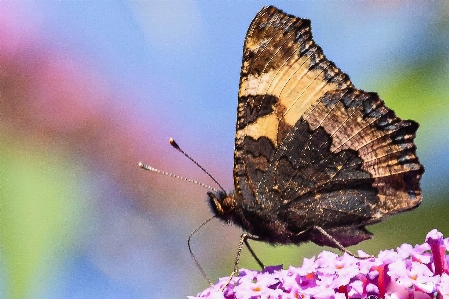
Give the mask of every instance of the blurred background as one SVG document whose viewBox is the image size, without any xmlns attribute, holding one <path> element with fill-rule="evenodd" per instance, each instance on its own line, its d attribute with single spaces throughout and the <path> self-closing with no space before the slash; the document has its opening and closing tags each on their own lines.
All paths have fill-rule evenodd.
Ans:
<svg viewBox="0 0 449 299">
<path fill-rule="evenodd" d="M 233 190 L 232 169 L 237 97 L 243 40 L 250 22 L 263 5 L 274 4 L 288 13 L 312 20 L 314 38 L 330 60 L 351 76 L 356 87 L 377 92 L 401 118 L 417 120 L 421 125 L 417 135 L 418 154 L 426 169 L 422 182 L 424 202 L 417 210 L 396 216 L 370 228 L 376 238 L 353 247 L 375 255 L 381 249 L 395 248 L 403 243 L 422 243 L 429 229 L 437 228 L 449 238 L 449 117 L 449 1 L 394 2 L 376 1 L 274 1 L 119 1 L 6 1 L 0 1 L 0 298 L 182 298 L 195 294 L 208 286 L 189 255 L 187 241 L 188 234 L 211 215 L 203 188 L 139 169 L 136 163 L 143 161 L 155 167 L 213 185 L 209 178 L 167 143 L 171 136 L 227 189 Z M 221 224 L 217 220 L 200 230 L 193 239 L 193 250 L 213 280 L 231 273 L 240 232 L 238 228 Z M 317 254 L 323 249 L 313 244 L 278 247 L 252 243 L 265 264 L 301 265 L 303 259 Z M 258 268 L 244 248 L 240 267 Z"/>
</svg>

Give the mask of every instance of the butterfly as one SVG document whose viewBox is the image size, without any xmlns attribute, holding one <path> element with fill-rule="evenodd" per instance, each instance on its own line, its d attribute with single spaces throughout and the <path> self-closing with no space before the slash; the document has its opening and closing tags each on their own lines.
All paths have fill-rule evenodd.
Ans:
<svg viewBox="0 0 449 299">
<path fill-rule="evenodd" d="M 208 201 L 215 218 L 237 225 L 245 231 L 240 241 L 233 274 L 237 271 L 238 260 L 244 243 L 259 263 L 263 265 L 249 245 L 248 238 L 273 244 L 298 244 L 308 241 L 346 251 L 347 247 L 373 237 L 365 226 L 379 222 L 392 215 L 415 208 L 422 202 L 420 183 L 424 170 L 416 155 L 415 135 L 419 126 L 416 121 L 399 119 L 374 92 L 367 92 L 354 87 L 349 77 L 324 56 L 322 49 L 313 41 L 310 20 L 287 14 L 273 6 L 263 8 L 254 18 L 247 32 L 244 44 L 238 99 L 233 175 L 235 188 L 233 192 L 220 191 L 208 192 Z M 210 281 L 190 250 L 190 238 L 199 228 L 189 236 L 189 249 L 202 274 Z M 180 151 L 179 146 L 171 139 L 171 144 Z"/>
<path fill-rule="evenodd" d="M 373 237 L 364 226 L 379 222 L 391 215 L 417 207 L 422 201 L 420 182 L 424 169 L 416 156 L 415 135 L 419 125 L 413 120 L 402 120 L 382 102 L 377 93 L 363 91 L 354 87 L 349 77 L 324 56 L 322 49 L 313 41 L 311 30 L 311 22 L 285 13 L 271 5 L 262 9 L 254 18 L 247 32 L 244 44 L 238 99 L 234 162 L 234 192 L 208 192 L 208 201 L 213 212 L 220 220 L 238 225 L 247 233 L 245 237 L 274 244 L 299 244 L 306 241 L 342 249 Z"/>
</svg>

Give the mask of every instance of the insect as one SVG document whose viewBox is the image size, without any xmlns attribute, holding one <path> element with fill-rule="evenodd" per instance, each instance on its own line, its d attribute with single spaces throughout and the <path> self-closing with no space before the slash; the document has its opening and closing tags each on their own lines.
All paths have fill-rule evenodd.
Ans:
<svg viewBox="0 0 449 299">
<path fill-rule="evenodd" d="M 272 6 L 263 8 L 254 18 L 247 32 L 244 44 L 238 99 L 234 162 L 234 192 L 219 191 L 206 193 L 214 217 L 239 226 L 246 232 L 242 235 L 236 260 L 235 271 L 242 245 L 246 244 L 257 261 L 262 265 L 246 241 L 252 239 L 273 244 L 297 244 L 310 241 L 322 246 L 330 246 L 346 251 L 345 247 L 357 244 L 373 236 L 364 226 L 379 222 L 391 215 L 417 207 L 423 199 L 419 182 L 425 169 L 416 157 L 415 134 L 419 125 L 415 121 L 399 119 L 392 110 L 388 109 L 376 93 L 363 91 L 354 87 L 349 77 L 324 56 L 322 49 L 315 43 L 312 37 L 310 21 L 287 14 Z"/>
</svg>

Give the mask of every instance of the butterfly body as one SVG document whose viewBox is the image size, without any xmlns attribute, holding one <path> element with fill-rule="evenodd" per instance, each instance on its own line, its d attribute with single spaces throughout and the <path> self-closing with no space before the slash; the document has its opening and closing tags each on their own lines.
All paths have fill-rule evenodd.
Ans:
<svg viewBox="0 0 449 299">
<path fill-rule="evenodd" d="M 254 19 L 248 30 L 245 41 L 239 90 L 234 161 L 234 178 L 235 192 L 228 194 L 224 192 L 208 193 L 211 208 L 218 218 L 239 225 L 255 239 L 275 244 L 298 244 L 309 240 L 319 245 L 337 246 L 334 242 L 320 232 L 317 228 L 323 229 L 343 246 L 350 246 L 372 237 L 364 226 L 378 222 L 391 215 L 417 207 L 422 199 L 419 181 L 424 171 L 415 153 L 414 137 L 419 125 L 415 122 L 398 118 L 392 110 L 388 109 L 376 93 L 367 92 L 355 88 L 347 75 L 325 57 L 320 47 L 313 41 L 309 21 L 286 14 L 274 7 L 264 7 Z"/>
</svg>

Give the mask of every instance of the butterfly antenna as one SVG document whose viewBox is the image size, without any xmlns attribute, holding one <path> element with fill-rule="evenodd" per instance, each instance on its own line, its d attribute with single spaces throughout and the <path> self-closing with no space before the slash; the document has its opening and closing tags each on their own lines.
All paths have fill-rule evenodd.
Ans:
<svg viewBox="0 0 449 299">
<path fill-rule="evenodd" d="M 219 192 L 216 189 L 208 185 L 202 183 L 195 180 L 190 179 L 176 175 L 160 170 L 148 165 L 141 162 L 138 163 L 139 167 L 145 170 L 151 171 L 177 179 L 183 180 L 187 182 L 195 184 L 213 191 L 215 192 Z"/>
<path fill-rule="evenodd" d="M 174 140 L 175 139 L 171 138 L 169 140 L 170 145 L 180 152 L 186 157 L 190 160 L 197 166 L 213 180 L 219 187 L 224 193 L 226 193 L 225 189 L 221 186 L 217 180 L 204 168 L 195 160 L 182 150 L 179 146 Z"/>
</svg>

